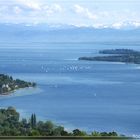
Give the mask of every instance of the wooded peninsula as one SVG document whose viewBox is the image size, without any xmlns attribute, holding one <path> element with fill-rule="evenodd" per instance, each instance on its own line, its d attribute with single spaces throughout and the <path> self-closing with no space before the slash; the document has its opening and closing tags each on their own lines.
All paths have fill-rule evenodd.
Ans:
<svg viewBox="0 0 140 140">
<path fill-rule="evenodd" d="M 22 88 L 31 87 L 35 87 L 36 85 L 36 83 L 32 82 L 34 83 L 30 82 L 27 82 L 19 79 L 15 79 L 15 81 L 12 76 L 9 76 L 4 74 L 0 74 L 0 95 L 5 95 L 10 93 L 15 90 Z"/>
<path fill-rule="evenodd" d="M 103 50 L 99 51 L 99 54 L 102 54 L 102 56 L 88 57 L 80 57 L 79 60 L 95 61 L 101 61 L 116 62 L 120 62 L 129 63 L 140 64 L 140 52 L 138 51 L 133 50 L 129 49 L 112 49 L 110 50 Z"/>
</svg>

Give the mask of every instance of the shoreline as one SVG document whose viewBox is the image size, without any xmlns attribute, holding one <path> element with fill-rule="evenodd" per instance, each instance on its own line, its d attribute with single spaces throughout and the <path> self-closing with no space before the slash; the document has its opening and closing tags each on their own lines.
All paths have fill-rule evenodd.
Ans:
<svg viewBox="0 0 140 140">
<path fill-rule="evenodd" d="M 5 96 L 11 95 L 15 93 L 15 92 L 19 90 L 25 89 L 29 88 L 27 89 L 32 88 L 36 88 L 36 86 L 34 87 L 28 87 L 15 89 L 11 91 L 3 93 L 0 94 L 0 97 Z"/>
</svg>

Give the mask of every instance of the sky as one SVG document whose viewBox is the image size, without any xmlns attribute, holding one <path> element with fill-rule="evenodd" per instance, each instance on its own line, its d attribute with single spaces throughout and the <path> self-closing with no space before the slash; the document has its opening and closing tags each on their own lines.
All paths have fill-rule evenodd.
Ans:
<svg viewBox="0 0 140 140">
<path fill-rule="evenodd" d="M 64 25 L 73 25 L 81 27 L 82 26 L 92 26 L 97 28 L 104 27 L 110 27 L 119 28 L 124 27 L 129 25 L 130 26 L 140 27 L 140 0 L 0 0 L 0 23 L 11 23 L 18 24 L 20 23 L 31 26 L 32 25 L 40 24 L 59 25 L 59 24 Z"/>
</svg>

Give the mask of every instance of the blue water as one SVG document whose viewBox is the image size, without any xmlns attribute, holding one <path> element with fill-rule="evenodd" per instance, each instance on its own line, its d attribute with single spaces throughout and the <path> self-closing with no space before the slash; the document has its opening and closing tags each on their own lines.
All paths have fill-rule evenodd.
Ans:
<svg viewBox="0 0 140 140">
<path fill-rule="evenodd" d="M 116 131 L 122 134 L 131 135 L 135 134 L 140 134 L 140 65 L 104 62 L 98 62 L 78 61 L 77 58 L 83 56 L 93 56 L 98 55 L 98 50 L 112 48 L 128 48 L 139 49 L 139 46 L 119 46 L 111 45 L 86 43 L 84 44 L 64 43 L 56 44 L 34 43 L 11 44 L 1 43 L 0 46 L 0 73 L 3 73 L 11 75 L 15 78 L 25 79 L 24 80 L 36 82 L 38 86 L 35 88 L 28 88 L 19 90 L 12 94 L 7 96 L 0 96 L 0 107 L 14 106 L 21 113 L 21 117 L 28 117 L 33 113 L 37 113 L 38 119 L 51 120 L 58 124 L 65 126 L 67 130 L 71 130 L 75 128 L 79 128 L 90 132 L 94 130 L 101 131 Z"/>
</svg>

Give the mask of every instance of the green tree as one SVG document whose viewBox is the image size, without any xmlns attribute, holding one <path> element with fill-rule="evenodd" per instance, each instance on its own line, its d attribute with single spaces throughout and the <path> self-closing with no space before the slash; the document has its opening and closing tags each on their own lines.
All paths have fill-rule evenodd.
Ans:
<svg viewBox="0 0 140 140">
<path fill-rule="evenodd" d="M 101 134 L 99 132 L 95 131 L 90 134 L 93 136 L 101 136 Z"/>
<path fill-rule="evenodd" d="M 76 129 L 74 130 L 73 131 L 73 135 L 76 136 L 87 136 L 86 132 L 82 131 L 78 130 L 80 129 Z"/>
<path fill-rule="evenodd" d="M 114 132 L 109 132 L 108 135 L 111 136 L 118 136 L 118 134 L 117 133 L 113 131 Z"/>
<path fill-rule="evenodd" d="M 37 122 L 35 113 L 34 115 L 33 113 L 31 116 L 30 122 L 25 119 L 19 120 L 19 116 L 20 116 L 18 112 L 13 107 L 9 107 L 6 109 L 0 109 L 0 136 L 87 136 L 89 135 L 85 132 L 78 129 L 73 130 L 72 134 L 64 130 L 64 127 L 55 125 L 50 121 L 42 122 L 44 121 L 39 121 Z M 106 133 L 108 132 L 104 132 L 100 133 L 95 131 L 90 135 L 95 136 L 117 136 L 119 135 L 115 132 L 114 131 L 112 132 Z"/>
<path fill-rule="evenodd" d="M 36 127 L 36 115 L 34 113 L 33 116 L 34 120 L 33 118 L 34 127 Z"/>
<path fill-rule="evenodd" d="M 38 130 L 31 130 L 31 133 L 30 131 L 29 136 L 40 136 L 40 134 Z"/>
<path fill-rule="evenodd" d="M 37 124 L 37 128 L 39 131 L 41 135 L 46 136 L 51 136 L 53 132 L 55 126 L 54 125 L 51 121 L 47 121 L 45 122 L 39 121 Z"/>
<path fill-rule="evenodd" d="M 33 114 L 31 116 L 31 128 L 35 128 L 36 126 L 36 116 L 37 115 Z"/>
<path fill-rule="evenodd" d="M 51 135 L 56 136 L 62 136 L 64 133 L 64 127 L 59 126 L 57 127 L 53 130 L 53 134 Z"/>
</svg>

